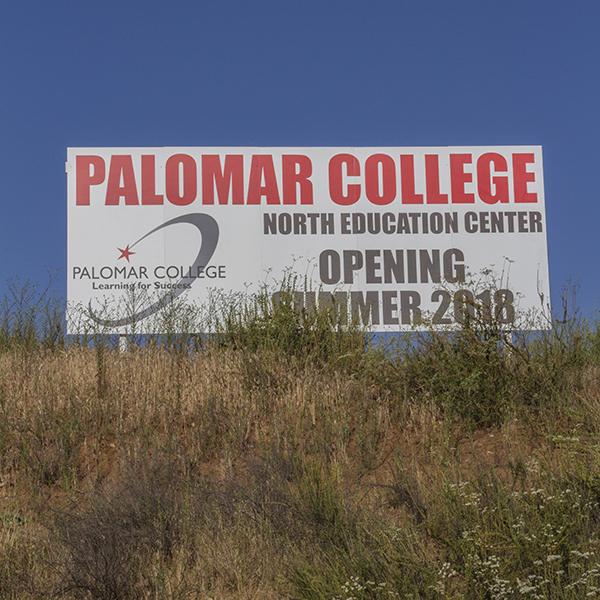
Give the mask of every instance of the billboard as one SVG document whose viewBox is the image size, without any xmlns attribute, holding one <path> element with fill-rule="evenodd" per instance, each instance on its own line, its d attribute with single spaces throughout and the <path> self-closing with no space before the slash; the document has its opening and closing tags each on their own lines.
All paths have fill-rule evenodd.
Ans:
<svg viewBox="0 0 600 600">
<path fill-rule="evenodd" d="M 542 328 L 549 306 L 549 291 L 542 153 L 540 146 L 499 146 L 491 147 L 215 147 L 69 148 L 66 166 L 68 185 L 68 311 L 78 311 L 79 319 L 69 319 L 71 334 L 92 323 L 102 324 L 105 331 L 124 332 L 134 322 L 139 330 L 174 300 L 203 305 L 217 292 L 251 293 L 263 285 L 276 287 L 290 271 L 299 275 L 304 288 L 295 295 L 299 308 L 330 303 L 347 319 L 358 321 L 374 331 L 395 331 L 426 327 L 451 327 L 465 319 L 465 302 L 486 306 L 508 328 L 517 327 L 521 316 L 526 314 Z M 130 298 L 143 298 L 128 314 L 106 314 L 109 306 L 124 306 Z"/>
</svg>

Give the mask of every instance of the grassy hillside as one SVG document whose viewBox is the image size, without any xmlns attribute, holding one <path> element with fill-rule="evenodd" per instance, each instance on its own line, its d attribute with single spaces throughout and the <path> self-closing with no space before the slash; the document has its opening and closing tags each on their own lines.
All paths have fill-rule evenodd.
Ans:
<svg viewBox="0 0 600 600">
<path fill-rule="evenodd" d="M 471 323 L 458 335 L 426 335 L 386 352 L 369 347 L 360 331 L 341 331 L 325 319 L 303 320 L 283 307 L 272 313 L 230 318 L 212 341 L 171 339 L 121 354 L 98 338 L 94 344 L 65 344 L 59 329 L 49 325 L 40 336 L 27 320 L 6 319 L 0 337 L 0 598 L 160 599 L 164 598 L 353 600 L 405 598 L 596 598 L 600 592 L 600 336 L 597 329 L 572 321 L 556 325 L 553 331 L 526 341 L 503 336 L 492 324 Z"/>
</svg>

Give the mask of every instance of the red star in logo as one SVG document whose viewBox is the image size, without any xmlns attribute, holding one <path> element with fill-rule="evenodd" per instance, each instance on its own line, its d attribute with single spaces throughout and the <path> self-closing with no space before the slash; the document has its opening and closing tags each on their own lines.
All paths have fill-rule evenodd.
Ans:
<svg viewBox="0 0 600 600">
<path fill-rule="evenodd" d="M 127 245 L 124 249 L 120 248 L 117 248 L 120 253 L 119 259 L 124 258 L 130 263 L 129 259 L 131 255 L 135 254 L 135 252 L 134 252 L 129 249 L 129 245 Z"/>
</svg>

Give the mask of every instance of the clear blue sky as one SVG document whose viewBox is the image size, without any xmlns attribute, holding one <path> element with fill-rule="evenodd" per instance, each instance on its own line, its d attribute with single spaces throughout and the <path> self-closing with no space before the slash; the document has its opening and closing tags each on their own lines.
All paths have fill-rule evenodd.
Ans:
<svg viewBox="0 0 600 600">
<path fill-rule="evenodd" d="M 255 145 L 457 145 L 542 144 L 544 156 L 551 281 L 556 306 L 562 285 L 579 284 L 579 304 L 588 315 L 600 307 L 600 269 L 598 265 L 600 146 L 600 6 L 599 2 L 506 1 L 333 1 L 126 1 L 20 1 L 0 4 L 0 177 L 4 209 L 0 242 L 0 286 L 13 275 L 44 282 L 49 269 L 57 274 L 57 293 L 64 293 L 66 254 L 66 185 L 64 166 L 66 146 Z"/>
</svg>

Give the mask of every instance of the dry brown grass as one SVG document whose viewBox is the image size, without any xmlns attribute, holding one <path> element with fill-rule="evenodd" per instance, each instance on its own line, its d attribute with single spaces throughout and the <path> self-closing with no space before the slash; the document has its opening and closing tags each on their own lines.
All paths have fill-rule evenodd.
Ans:
<svg viewBox="0 0 600 600">
<path fill-rule="evenodd" d="M 147 346 L 122 354 L 108 348 L 25 349 L 15 346 L 0 353 L 0 590 L 2 598 L 211 598 L 215 599 L 344 598 L 579 598 L 600 586 L 592 554 L 575 564 L 572 553 L 597 552 L 600 517 L 600 467 L 597 437 L 600 432 L 600 371 L 593 352 L 564 366 L 565 378 L 549 386 L 547 406 L 540 398 L 528 405 L 501 398 L 503 412 L 479 420 L 450 409 L 451 394 L 471 393 L 471 412 L 478 394 L 490 393 L 495 381 L 485 381 L 477 391 L 464 390 L 464 369 L 484 369 L 476 377 L 503 377 L 498 364 L 488 373 L 484 364 L 450 366 L 442 361 L 462 359 L 446 350 L 437 356 L 391 359 L 368 355 L 353 363 L 334 361 L 329 364 L 270 348 L 234 348 L 214 344 L 198 354 Z M 542 367 L 532 361 L 520 374 L 524 396 Z M 428 378 L 431 367 L 462 380 L 448 381 L 441 393 Z M 508 379 L 500 380 L 498 394 L 507 392 Z"/>
</svg>

